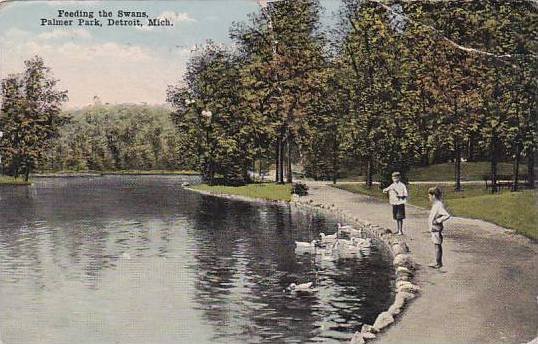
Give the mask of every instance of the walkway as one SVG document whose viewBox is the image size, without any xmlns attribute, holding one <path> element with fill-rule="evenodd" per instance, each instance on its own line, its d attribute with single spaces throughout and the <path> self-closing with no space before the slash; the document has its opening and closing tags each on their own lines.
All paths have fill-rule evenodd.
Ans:
<svg viewBox="0 0 538 344">
<path fill-rule="evenodd" d="M 453 218 L 446 223 L 444 253 L 445 266 L 440 272 L 427 267 L 433 260 L 433 246 L 426 226 L 428 211 L 423 209 L 407 206 L 406 240 L 415 261 L 419 265 L 416 281 L 421 287 L 421 296 L 415 300 L 386 332 L 378 336 L 377 344 L 457 344 L 508 343 L 517 344 L 526 343 L 538 336 L 538 245 L 522 237 L 515 235 L 496 225 L 476 220 Z M 389 205 L 371 197 L 355 194 L 318 183 L 310 183 L 310 195 L 305 197 L 319 204 L 332 204 L 345 213 L 372 223 L 389 228 L 394 228 Z"/>
</svg>

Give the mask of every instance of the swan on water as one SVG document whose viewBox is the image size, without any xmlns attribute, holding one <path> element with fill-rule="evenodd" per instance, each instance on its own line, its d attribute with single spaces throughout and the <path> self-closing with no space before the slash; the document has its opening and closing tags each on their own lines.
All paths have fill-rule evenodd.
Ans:
<svg viewBox="0 0 538 344">
<path fill-rule="evenodd" d="M 304 248 L 315 247 L 316 245 L 316 240 L 312 240 L 311 242 L 303 242 L 295 241 L 296 247 L 299 248 Z"/>
<path fill-rule="evenodd" d="M 339 223 L 337 223 L 338 231 L 338 233 L 344 233 L 349 236 L 359 236 L 362 234 L 362 230 L 358 229 L 356 229 L 353 227 L 349 225 L 343 225 Z"/>
<path fill-rule="evenodd" d="M 307 282 L 309 283 L 304 283 L 300 284 L 292 283 L 289 285 L 287 289 L 292 292 L 312 292 L 316 290 L 313 287 L 312 289 L 313 283 L 314 282 Z"/>
<path fill-rule="evenodd" d="M 362 248 L 367 248 L 371 247 L 372 243 L 370 238 L 359 238 L 355 237 L 351 239 L 353 245 Z"/>
<path fill-rule="evenodd" d="M 316 250 L 316 247 L 318 243 L 315 239 L 310 242 L 300 242 L 296 241 L 295 243 L 296 247 L 295 249 L 296 253 L 301 254 L 307 254 L 305 253 L 315 254 Z"/>
<path fill-rule="evenodd" d="M 357 238 L 354 238 L 351 240 L 338 240 L 335 245 L 335 249 L 338 253 L 340 256 L 353 255 L 360 254 L 360 246 L 356 246 L 356 241 L 353 240 Z"/>
<path fill-rule="evenodd" d="M 323 243 L 334 243 L 338 238 L 338 233 L 333 234 L 331 235 L 327 235 L 324 233 L 320 233 L 321 241 Z"/>
<path fill-rule="evenodd" d="M 352 226 L 348 225 L 342 225 L 341 223 L 337 223 L 337 226 L 338 230 L 343 230 L 341 229 L 345 230 L 354 229 Z"/>
</svg>

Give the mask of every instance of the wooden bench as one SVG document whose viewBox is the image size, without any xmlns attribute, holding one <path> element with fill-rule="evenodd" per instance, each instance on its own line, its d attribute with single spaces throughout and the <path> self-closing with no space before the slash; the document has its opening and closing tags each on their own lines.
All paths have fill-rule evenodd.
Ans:
<svg viewBox="0 0 538 344">
<path fill-rule="evenodd" d="M 513 175 L 497 175 L 497 188 L 501 189 L 506 188 L 512 188 L 513 184 Z M 518 179 L 518 187 L 526 187 L 528 183 L 528 175 L 520 175 Z M 486 189 L 494 187 L 491 179 L 491 175 L 482 175 L 482 179 L 485 183 Z"/>
</svg>

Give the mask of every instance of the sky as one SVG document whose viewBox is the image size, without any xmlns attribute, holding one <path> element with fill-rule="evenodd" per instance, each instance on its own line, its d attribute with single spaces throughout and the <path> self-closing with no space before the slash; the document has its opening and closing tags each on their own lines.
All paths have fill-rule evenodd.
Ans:
<svg viewBox="0 0 538 344">
<path fill-rule="evenodd" d="M 0 3 L 0 78 L 24 70 L 24 61 L 35 55 L 40 55 L 59 81 L 59 88 L 68 90 L 69 100 L 65 107 L 81 107 L 92 103 L 95 95 L 104 103 L 136 103 L 165 104 L 167 86 L 178 82 L 181 78 L 193 48 L 209 39 L 219 43 L 230 44 L 229 29 L 233 22 L 246 20 L 248 14 L 260 10 L 256 0 L 218 0 L 88 1 L 64 1 L 8 1 Z M 116 17 L 118 11 L 145 11 L 150 18 L 168 18 L 174 26 L 162 27 L 133 27 L 107 26 L 105 19 L 103 27 L 79 26 L 76 19 L 73 26 L 41 26 L 41 18 L 74 19 L 70 18 L 58 18 L 58 10 L 71 11 L 93 11 L 96 16 L 99 10 L 112 11 Z M 339 0 L 326 0 L 322 2 L 327 9 L 324 15 L 328 18 L 338 8 Z"/>
</svg>

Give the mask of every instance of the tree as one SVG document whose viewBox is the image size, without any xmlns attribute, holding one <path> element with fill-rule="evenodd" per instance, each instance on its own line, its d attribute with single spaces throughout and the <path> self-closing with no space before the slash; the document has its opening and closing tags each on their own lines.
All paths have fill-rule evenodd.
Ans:
<svg viewBox="0 0 538 344">
<path fill-rule="evenodd" d="M 248 62 L 246 68 L 249 77 L 244 78 L 245 86 L 252 89 L 248 97 L 249 105 L 257 113 L 265 116 L 274 136 L 274 141 L 277 176 L 277 182 L 283 183 L 285 171 L 287 183 L 292 181 L 292 150 L 301 140 L 304 130 L 305 119 L 313 114 L 311 103 L 319 95 L 322 85 L 318 76 L 326 64 L 323 55 L 324 38 L 319 29 L 319 15 L 321 8 L 318 0 L 306 0 L 290 1 L 286 0 L 274 3 L 259 14 L 252 17 L 250 23 L 236 24 L 231 33 Z"/>
<path fill-rule="evenodd" d="M 249 112 L 245 111 L 241 101 L 240 58 L 235 52 L 213 43 L 209 42 L 194 55 L 189 62 L 184 84 L 169 88 L 168 99 L 176 110 L 173 115 L 178 130 L 187 132 L 195 140 L 204 178 L 208 183 L 214 183 L 216 175 L 221 175 L 225 184 L 243 184 L 249 181 L 248 169 L 253 165 L 255 153 L 254 127 L 249 127 L 252 117 Z"/>
<path fill-rule="evenodd" d="M 51 72 L 40 57 L 36 56 L 24 62 L 26 69 L 23 74 L 11 75 L 2 81 L 2 104 L 0 118 L 0 126 L 5 134 L 2 140 L 3 155 L 6 159 L 9 173 L 16 177 L 24 172 L 25 180 L 28 180 L 31 169 L 36 167 L 46 149 L 50 144 L 52 139 L 57 137 L 59 128 L 66 123 L 67 117 L 62 115 L 61 106 L 67 99 L 67 91 L 56 90 L 57 80 L 51 77 Z"/>
<path fill-rule="evenodd" d="M 346 146 L 351 150 L 350 155 L 358 156 L 366 165 L 366 184 L 372 186 L 374 165 L 382 182 L 387 184 L 393 171 L 398 170 L 404 175 L 416 158 L 420 149 L 421 142 L 418 135 L 416 120 L 417 110 L 405 102 L 411 94 L 416 93 L 416 87 L 410 73 L 410 51 L 405 49 L 406 38 L 405 33 L 406 28 L 403 22 L 395 22 L 385 8 L 375 3 L 365 3 L 354 0 L 344 1 L 342 16 L 345 20 L 340 25 L 343 36 L 343 45 L 341 49 L 344 61 L 343 68 L 348 70 L 342 75 L 347 75 L 351 99 L 349 127 L 345 136 L 348 140 Z"/>
<path fill-rule="evenodd" d="M 306 118 L 303 135 L 300 144 L 305 175 L 318 180 L 326 180 L 331 179 L 336 184 L 340 168 L 347 160 L 344 153 L 344 137 L 349 117 L 350 96 L 345 84 L 345 79 L 341 73 L 341 60 L 335 60 L 330 67 L 324 69 L 324 72 L 319 74 L 323 81 L 322 93 L 308 105 L 315 110 L 315 114 Z"/>
</svg>

